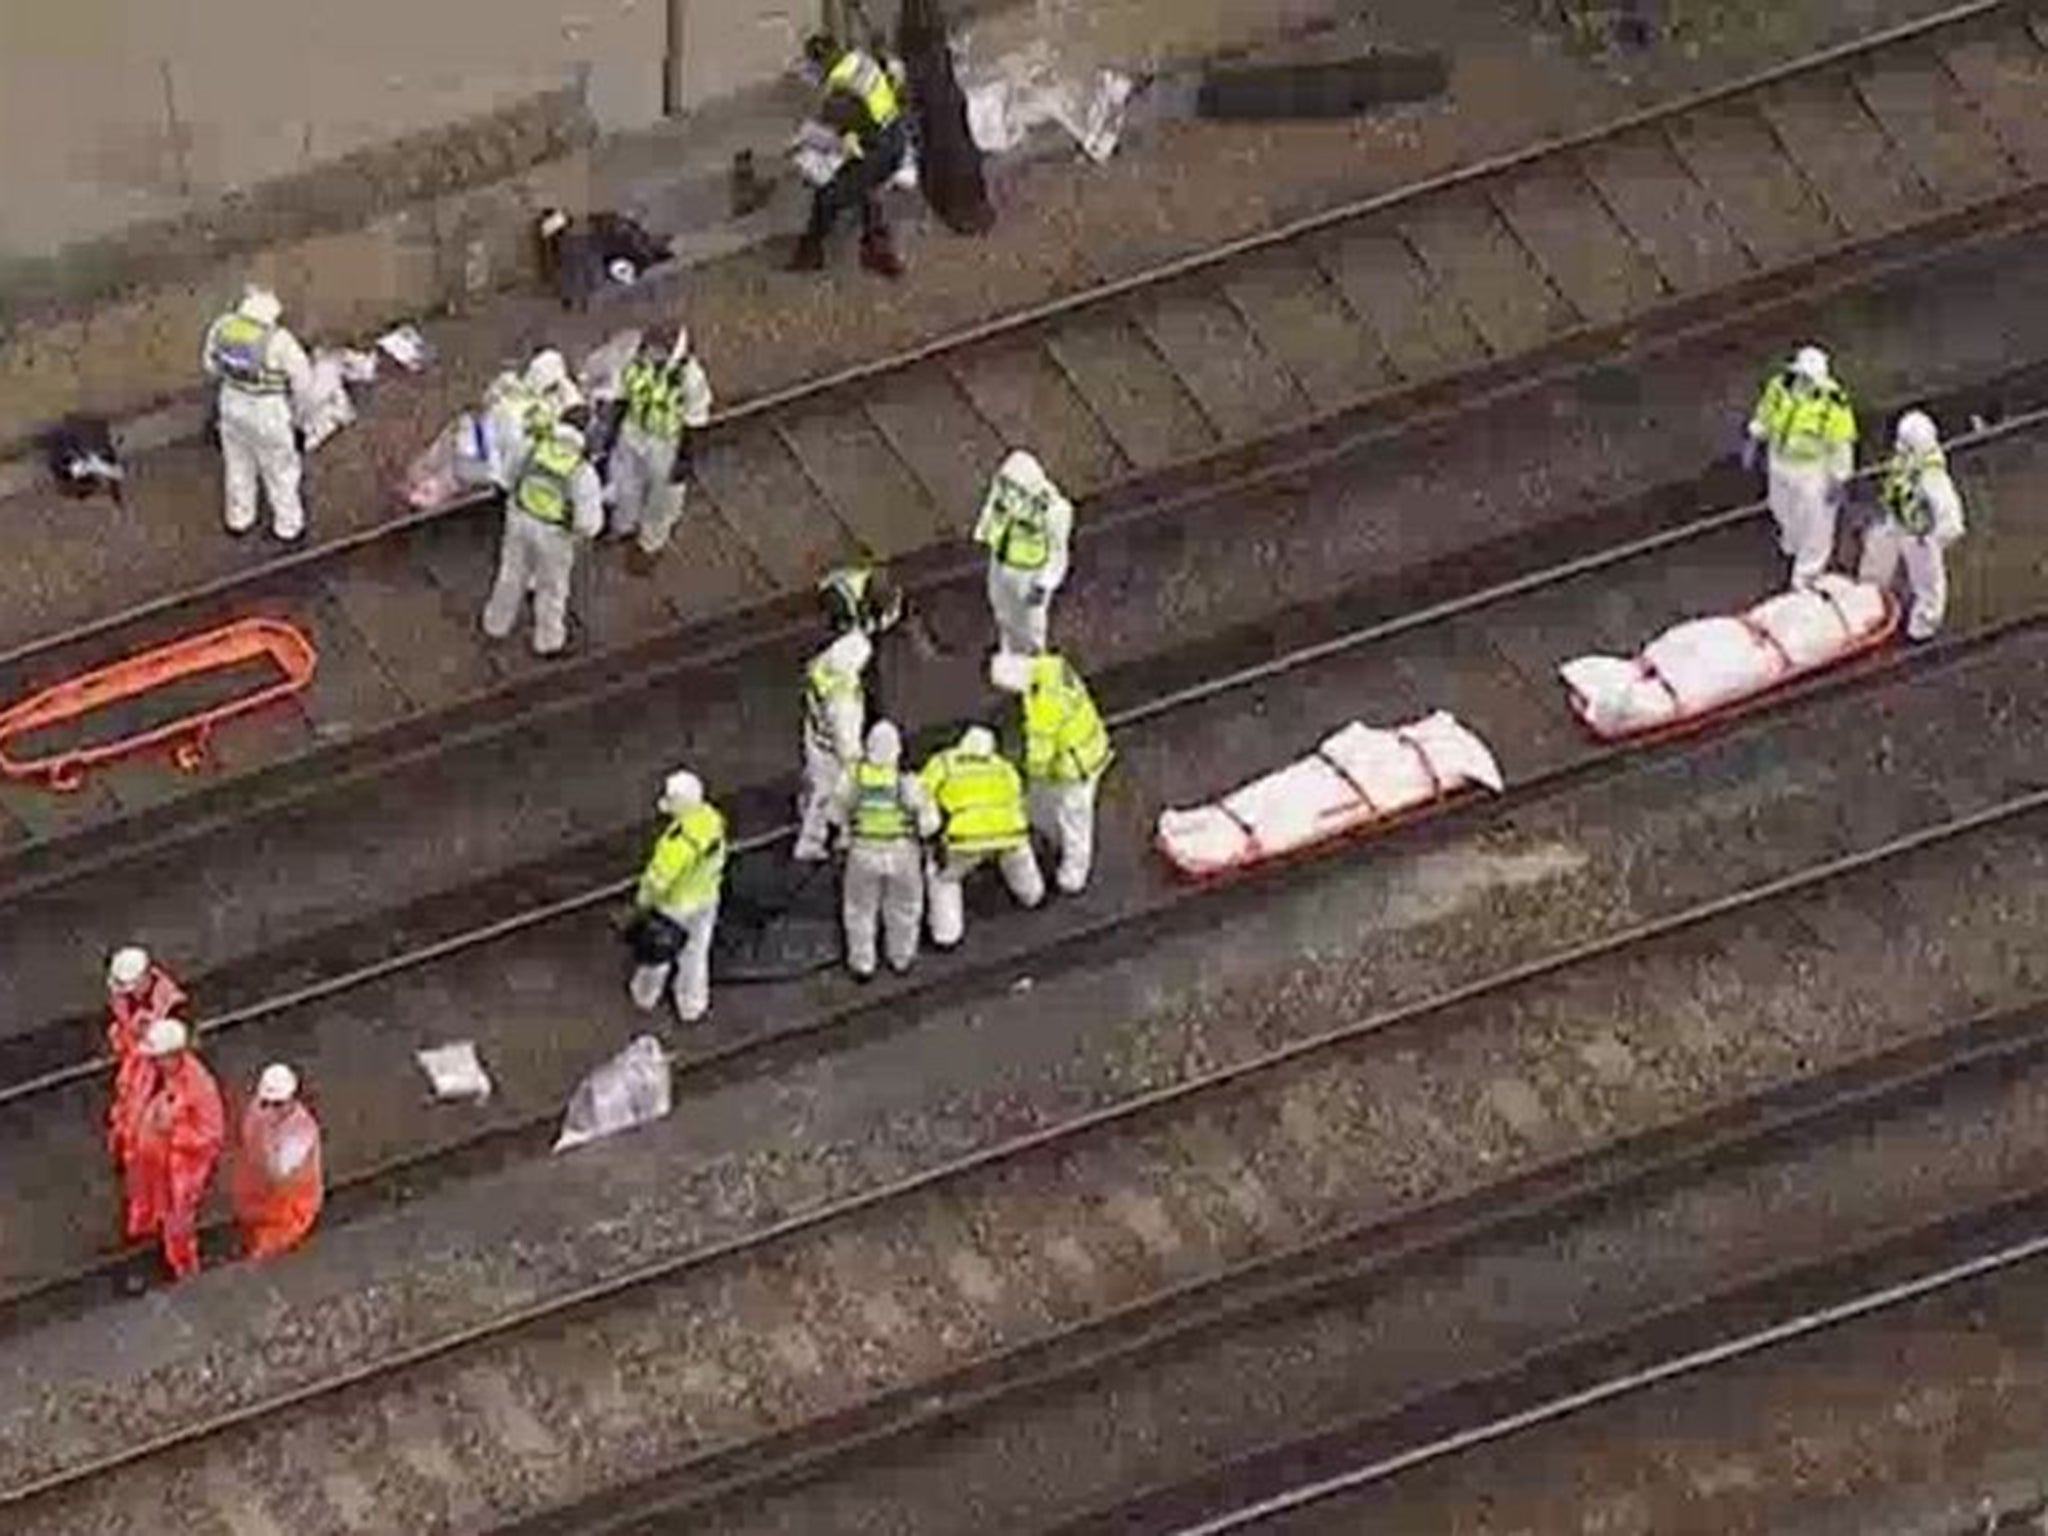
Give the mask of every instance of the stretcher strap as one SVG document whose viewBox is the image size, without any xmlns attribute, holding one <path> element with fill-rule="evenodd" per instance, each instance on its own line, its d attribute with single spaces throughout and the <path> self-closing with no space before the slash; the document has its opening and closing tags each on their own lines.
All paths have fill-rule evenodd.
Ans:
<svg viewBox="0 0 2048 1536">
<path fill-rule="evenodd" d="M 1405 730 L 1397 730 L 1394 735 L 1413 752 L 1430 782 L 1433 799 L 1441 799 L 1445 792 L 1443 781 L 1425 747 Z"/>
<path fill-rule="evenodd" d="M 1739 621 L 1747 632 L 1761 645 L 1774 654 L 1782 665 L 1783 673 L 1789 674 L 1797 670 L 1797 665 L 1776 636 L 1766 626 L 1754 619 L 1752 615 L 1746 613 L 1741 615 Z"/>
<path fill-rule="evenodd" d="M 1315 754 L 1324 762 L 1347 784 L 1357 796 L 1369 815 L 1377 817 L 1383 814 L 1367 788 L 1335 757 L 1320 744 Z"/>
<path fill-rule="evenodd" d="M 1813 593 L 1825 602 L 1841 626 L 1845 643 L 1852 644 L 1861 638 L 1855 627 L 1838 602 L 1833 591 L 1826 588 L 1813 588 Z"/>
<path fill-rule="evenodd" d="M 1646 656 L 1639 656 L 1636 663 L 1643 675 L 1663 689 L 1673 705 L 1674 716 L 1682 716 L 1686 713 L 1683 699 L 1673 685 L 1661 672 L 1654 662 Z"/>
</svg>

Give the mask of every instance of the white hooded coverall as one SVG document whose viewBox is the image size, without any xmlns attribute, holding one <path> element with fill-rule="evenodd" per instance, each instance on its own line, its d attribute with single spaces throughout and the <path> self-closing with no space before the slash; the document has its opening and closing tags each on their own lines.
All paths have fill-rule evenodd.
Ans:
<svg viewBox="0 0 2048 1536">
<path fill-rule="evenodd" d="M 841 636 L 817 656 L 806 670 L 803 729 L 804 780 L 798 799 L 799 830 L 792 856 L 803 862 L 827 858 L 832 827 L 841 825 L 841 789 L 850 768 L 859 761 L 865 726 L 864 672 L 872 655 L 872 643 L 857 630 Z"/>
<path fill-rule="evenodd" d="M 1006 458 L 991 483 L 974 530 L 974 538 L 989 549 L 987 592 L 1001 650 L 1032 655 L 1048 647 L 1050 602 L 1067 576 L 1074 509 L 1032 454 L 1016 450 Z"/>
<path fill-rule="evenodd" d="M 302 459 L 294 437 L 296 413 L 311 395 L 311 365 L 301 344 L 277 322 L 280 311 L 273 295 L 251 295 L 231 314 L 218 318 L 209 329 L 201 353 L 206 376 L 220 381 L 218 408 L 224 479 L 224 519 L 229 531 L 240 534 L 254 528 L 258 514 L 258 482 L 270 504 L 273 533 L 282 540 L 296 540 L 304 531 L 305 513 L 301 495 Z M 249 346 L 235 346 L 236 329 L 259 328 L 262 338 Z"/>
<path fill-rule="evenodd" d="M 924 871 L 919 839 L 937 835 L 941 821 L 934 802 L 916 779 L 900 770 L 900 746 L 890 739 L 891 750 L 876 751 L 878 744 L 871 731 L 867 756 L 845 779 L 841 793 L 841 811 L 850 829 L 842 892 L 842 912 L 848 967 L 859 977 L 875 973 L 878 928 L 882 935 L 890 967 L 900 973 L 909 969 L 917 953 L 925 908 Z M 903 834 L 877 839 L 863 834 L 862 800 L 870 793 L 892 799 L 903 813 Z M 862 784 L 863 769 L 878 782 Z"/>
<path fill-rule="evenodd" d="M 1911 489 L 1905 493 L 1918 498 L 1917 516 L 1928 523 L 1924 531 L 1915 533 L 1889 508 L 1867 529 L 1859 563 L 1859 580 L 1889 588 L 1903 567 L 1910 603 L 1905 628 L 1910 639 L 1927 640 L 1939 631 L 1944 620 L 1947 597 L 1946 548 L 1960 539 L 1965 531 L 1962 503 L 1946 466 L 1932 421 L 1916 411 L 1900 422 L 1896 452 L 1886 480 L 1898 475 Z M 1921 418 L 1909 428 L 1912 416 Z"/>
<path fill-rule="evenodd" d="M 674 384 L 680 396 L 680 432 L 672 436 L 650 431 L 637 410 L 629 371 L 626 415 L 609 460 L 609 492 L 612 505 L 612 530 L 619 535 L 636 534 L 639 548 L 648 555 L 664 550 L 683 512 L 687 487 L 673 477 L 682 442 L 681 432 L 698 430 L 709 422 L 713 398 L 707 375 L 700 362 L 688 353 L 686 336 L 666 364 L 677 371 Z"/>
<path fill-rule="evenodd" d="M 1747 428 L 1750 439 L 1767 447 L 1767 501 L 1778 528 L 1781 551 L 1791 560 L 1790 586 L 1809 587 L 1826 569 L 1833 555 L 1838 504 L 1854 469 L 1854 419 L 1831 375 L 1825 354 L 1811 347 L 1801 349 L 1787 373 L 1769 381 Z"/>
<path fill-rule="evenodd" d="M 597 475 L 587 461 L 580 459 L 568 482 L 571 518 L 566 524 L 548 522 L 520 508 L 517 487 L 507 499 L 497 575 L 480 622 L 486 634 L 497 640 L 510 635 L 528 592 L 532 593 L 534 610 L 533 651 L 544 657 L 560 652 L 567 643 L 567 610 L 578 541 L 595 538 L 603 529 L 602 489 Z M 572 434 L 579 446 L 581 434 Z"/>
</svg>

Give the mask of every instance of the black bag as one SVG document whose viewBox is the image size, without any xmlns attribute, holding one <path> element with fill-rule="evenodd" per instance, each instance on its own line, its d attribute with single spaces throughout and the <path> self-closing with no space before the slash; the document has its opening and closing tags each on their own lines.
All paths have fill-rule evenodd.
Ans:
<svg viewBox="0 0 2048 1536">
<path fill-rule="evenodd" d="M 637 962 L 644 966 L 672 964 L 685 946 L 687 935 L 681 926 L 658 911 L 649 910 L 639 914 L 626 931 L 625 939 Z"/>
</svg>

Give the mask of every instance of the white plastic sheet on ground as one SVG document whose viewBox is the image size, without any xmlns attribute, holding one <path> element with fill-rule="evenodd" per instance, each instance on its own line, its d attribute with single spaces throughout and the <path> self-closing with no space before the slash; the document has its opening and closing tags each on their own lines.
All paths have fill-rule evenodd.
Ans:
<svg viewBox="0 0 2048 1536">
<path fill-rule="evenodd" d="M 1099 163 L 1111 157 L 1121 135 L 1134 81 L 1128 76 L 1108 69 L 1069 66 L 1057 58 L 1048 42 L 1042 40 L 983 64 L 965 64 L 960 72 L 971 137 L 984 154 L 1001 154 L 1017 148 L 1035 127 L 1051 122 L 1065 130 L 1091 159 Z"/>
<path fill-rule="evenodd" d="M 553 1151 L 560 1152 L 667 1117 L 672 1107 L 671 1062 L 656 1037 L 643 1034 L 587 1075 L 572 1095 Z"/>
<path fill-rule="evenodd" d="M 493 1088 L 491 1080 L 483 1066 L 473 1041 L 462 1041 L 418 1050 L 416 1058 L 438 1098 L 445 1100 L 479 1102 L 488 1100 Z"/>
<path fill-rule="evenodd" d="M 314 452 L 335 434 L 356 421 L 357 413 L 347 389 L 349 367 L 346 353 L 321 348 L 312 356 L 309 387 L 305 399 L 299 402 L 301 428 L 306 452 Z"/>
<path fill-rule="evenodd" d="M 1385 730 L 1354 721 L 1323 741 L 1314 753 L 1237 789 L 1217 802 L 1187 810 L 1167 809 L 1158 816 L 1157 843 L 1164 855 L 1186 874 L 1209 875 L 1249 866 L 1336 838 L 1417 809 L 1475 785 L 1499 793 L 1505 785 L 1493 753 L 1480 738 L 1447 712 L 1439 711 L 1413 723 Z"/>
<path fill-rule="evenodd" d="M 1558 669 L 1581 719 L 1600 736 L 1618 736 L 1664 726 L 1726 706 L 1852 655 L 1889 631 L 1895 617 L 1881 589 L 1832 574 L 1821 576 L 1814 590 L 1784 593 L 1759 603 L 1740 616 L 1698 618 L 1667 629 L 1634 659 L 1595 655 L 1570 659 Z"/>
</svg>

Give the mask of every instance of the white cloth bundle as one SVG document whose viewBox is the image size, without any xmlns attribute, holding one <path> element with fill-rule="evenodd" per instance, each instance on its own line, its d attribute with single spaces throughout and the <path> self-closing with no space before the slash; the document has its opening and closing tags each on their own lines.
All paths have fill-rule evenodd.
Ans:
<svg viewBox="0 0 2048 1536">
<path fill-rule="evenodd" d="M 1830 574 L 1820 577 L 1814 589 L 1784 593 L 1757 604 L 1740 617 L 1711 617 L 1684 622 L 1664 632 L 1633 659 L 1594 655 L 1569 660 L 1559 668 L 1578 716 L 1599 736 L 1623 736 L 1684 720 L 1741 700 L 1849 656 L 1888 631 L 1894 617 L 1882 589 Z"/>
<path fill-rule="evenodd" d="M 1427 804 L 1476 784 L 1499 793 L 1505 786 L 1495 758 L 1485 743 L 1448 713 L 1439 711 L 1411 724 L 1382 730 L 1354 721 L 1325 740 L 1314 753 L 1235 790 L 1218 802 L 1190 809 L 1161 811 L 1156 840 L 1164 855 L 1186 874 L 1209 875 L 1249 866 L 1334 838 Z"/>
</svg>

